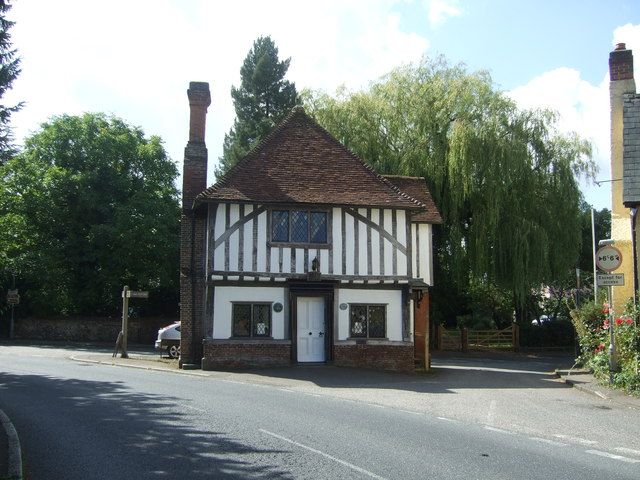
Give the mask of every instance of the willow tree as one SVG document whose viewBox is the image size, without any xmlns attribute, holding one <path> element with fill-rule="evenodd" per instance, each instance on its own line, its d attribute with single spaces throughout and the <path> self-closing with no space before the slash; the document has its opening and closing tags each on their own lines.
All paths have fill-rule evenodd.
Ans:
<svg viewBox="0 0 640 480">
<path fill-rule="evenodd" d="M 503 93 L 497 90 L 486 72 L 469 73 L 462 66 L 450 66 L 442 59 L 396 69 L 361 93 L 338 90 L 335 96 L 322 93 L 305 92 L 306 107 L 325 128 L 380 173 L 424 176 L 445 221 L 438 234 L 436 248 L 441 272 L 465 284 L 480 280 L 510 291 L 517 303 L 522 304 L 533 286 L 551 282 L 576 264 L 580 246 L 580 194 L 577 179 L 580 175 L 593 175 L 595 167 L 591 159 L 590 145 L 575 135 L 561 135 L 556 128 L 556 116 L 549 111 L 522 111 Z"/>
</svg>

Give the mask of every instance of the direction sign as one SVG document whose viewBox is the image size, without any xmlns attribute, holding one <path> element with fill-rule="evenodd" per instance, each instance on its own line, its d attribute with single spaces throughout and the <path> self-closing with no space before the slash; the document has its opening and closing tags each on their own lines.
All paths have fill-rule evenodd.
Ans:
<svg viewBox="0 0 640 480">
<path fill-rule="evenodd" d="M 602 270 L 606 272 L 610 272 L 615 270 L 620 267 L 622 260 L 622 255 L 619 249 L 611 245 L 606 245 L 598 249 L 596 253 L 596 265 Z"/>
<path fill-rule="evenodd" d="M 130 298 L 141 298 L 146 299 L 150 296 L 149 295 L 148 291 L 137 291 L 127 290 L 127 297 Z"/>
<path fill-rule="evenodd" d="M 11 305 L 15 305 L 19 304 L 20 300 L 20 297 L 17 289 L 13 289 L 15 290 L 8 290 L 7 295 L 7 303 Z"/>
<path fill-rule="evenodd" d="M 624 286 L 624 274 L 597 274 L 597 286 Z"/>
</svg>

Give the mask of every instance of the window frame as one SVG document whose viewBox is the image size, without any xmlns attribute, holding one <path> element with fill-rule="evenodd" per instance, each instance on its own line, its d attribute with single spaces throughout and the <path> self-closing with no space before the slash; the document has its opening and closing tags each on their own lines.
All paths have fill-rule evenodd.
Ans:
<svg viewBox="0 0 640 480">
<path fill-rule="evenodd" d="M 388 323 L 387 321 L 388 317 L 387 312 L 388 303 L 349 303 L 349 339 L 356 340 L 384 340 L 388 339 L 387 330 Z M 370 319 L 369 308 L 372 307 L 384 307 L 384 336 L 380 337 L 371 337 L 369 333 L 370 327 Z M 367 307 L 366 330 L 366 336 L 353 336 L 352 315 L 352 307 Z"/>
<path fill-rule="evenodd" d="M 254 302 L 248 301 L 232 301 L 231 322 L 231 339 L 273 339 L 273 317 L 272 312 L 273 306 L 273 302 L 264 302 L 258 301 Z M 234 310 L 236 306 L 245 305 L 250 306 L 251 315 L 249 328 L 250 334 L 249 336 L 236 335 L 234 325 Z M 268 335 L 254 335 L 254 306 L 266 306 L 268 309 L 268 319 L 269 323 L 268 328 Z"/>
<path fill-rule="evenodd" d="M 274 247 L 308 248 L 325 249 L 330 249 L 332 237 L 332 210 L 329 208 L 325 208 L 309 206 L 295 205 L 284 205 L 282 206 L 273 206 L 268 209 L 267 224 L 267 245 Z M 327 234 L 326 243 L 310 242 L 297 242 L 273 240 L 273 211 L 288 211 L 288 237 L 290 240 L 292 231 L 291 211 L 302 211 L 307 213 L 307 222 L 308 238 L 311 238 L 311 213 L 324 213 L 326 216 L 326 232 Z"/>
</svg>

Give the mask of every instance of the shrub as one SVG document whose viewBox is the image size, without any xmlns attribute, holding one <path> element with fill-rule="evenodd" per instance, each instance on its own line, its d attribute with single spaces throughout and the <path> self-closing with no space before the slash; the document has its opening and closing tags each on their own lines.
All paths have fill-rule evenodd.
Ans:
<svg viewBox="0 0 640 480">
<path fill-rule="evenodd" d="M 640 341 L 638 323 L 640 316 L 640 309 L 631 302 L 626 305 L 623 315 L 616 318 L 610 318 L 608 303 L 601 306 L 594 302 L 590 302 L 571 312 L 572 322 L 578 335 L 582 352 L 578 360 L 582 365 L 592 370 L 595 376 L 602 380 L 609 379 L 609 362 L 610 328 L 613 328 L 615 347 L 615 360 L 617 364 L 617 370 L 611 374 L 612 385 L 631 393 L 640 394 L 640 378 L 638 361 L 640 354 Z"/>
</svg>

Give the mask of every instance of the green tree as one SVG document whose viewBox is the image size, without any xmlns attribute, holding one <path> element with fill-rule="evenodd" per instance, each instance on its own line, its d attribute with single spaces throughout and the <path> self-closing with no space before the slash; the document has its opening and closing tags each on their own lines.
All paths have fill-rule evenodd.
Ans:
<svg viewBox="0 0 640 480">
<path fill-rule="evenodd" d="M 101 314 L 117 312 L 120 304 L 120 292 L 125 283 L 135 289 L 149 289 L 156 309 L 177 307 L 177 274 L 179 239 L 179 212 L 178 195 L 174 184 L 178 169 L 168 157 L 158 137 L 145 138 L 143 130 L 125 124 L 122 120 L 100 114 L 54 117 L 26 140 L 24 150 L 0 168 L 0 265 L 18 273 L 25 304 L 21 306 L 22 311 L 44 314 Z"/>
<path fill-rule="evenodd" d="M 306 92 L 305 99 L 308 109 L 325 128 L 380 173 L 424 176 L 445 221 L 435 232 L 436 284 L 445 277 L 455 279 L 460 291 L 468 290 L 471 282 L 490 283 L 511 293 L 516 304 L 523 306 L 533 286 L 551 282 L 576 266 L 580 245 L 580 193 L 576 177 L 581 174 L 592 175 L 595 166 L 591 159 L 590 145 L 575 135 L 559 135 L 555 129 L 555 116 L 552 112 L 519 110 L 512 100 L 495 88 L 489 75 L 483 72 L 469 73 L 461 66 L 450 66 L 442 59 L 398 68 L 365 91 L 353 93 L 339 91 L 336 96 Z"/>
<path fill-rule="evenodd" d="M 16 50 L 12 48 L 10 30 L 14 23 L 6 18 L 6 14 L 12 8 L 8 1 L 0 0 L 0 113 L 0 164 L 5 163 L 15 152 L 12 141 L 12 134 L 9 124 L 12 113 L 16 112 L 22 107 L 22 103 L 11 106 L 4 105 L 4 98 L 7 91 L 11 88 L 14 81 L 20 73 L 20 60 L 16 54 Z"/>
<path fill-rule="evenodd" d="M 223 147 L 223 155 L 219 160 L 219 165 L 216 169 L 216 177 L 223 175 L 242 158 L 280 122 L 300 101 L 294 84 L 284 79 L 290 64 L 290 58 L 280 61 L 278 57 L 278 50 L 270 36 L 257 38 L 246 57 L 240 70 L 241 84 L 239 88 L 232 87 L 231 92 L 236 113 L 236 117 L 233 127 L 225 137 Z"/>
<path fill-rule="evenodd" d="M 582 201 L 581 208 L 581 234 L 582 242 L 578 266 L 585 274 L 590 275 L 590 282 L 592 282 L 593 270 L 593 246 L 591 222 L 591 205 Z M 595 239 L 596 243 L 600 240 L 610 238 L 611 226 L 611 213 L 609 209 L 604 208 L 600 210 L 594 210 Z"/>
</svg>

